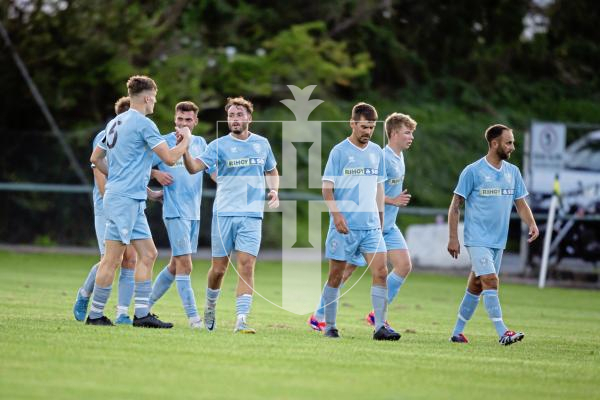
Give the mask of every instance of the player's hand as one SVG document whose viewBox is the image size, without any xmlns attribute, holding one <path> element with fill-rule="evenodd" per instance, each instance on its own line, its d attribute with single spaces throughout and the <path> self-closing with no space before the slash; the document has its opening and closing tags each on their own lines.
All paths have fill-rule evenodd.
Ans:
<svg viewBox="0 0 600 400">
<path fill-rule="evenodd" d="M 148 198 L 149 200 L 161 203 L 163 202 L 164 193 L 163 190 L 154 191 L 148 188 L 147 187 L 147 192 Z"/>
<path fill-rule="evenodd" d="M 270 200 L 268 203 L 268 207 L 272 209 L 274 208 L 278 208 L 279 207 L 279 203 L 278 192 L 275 190 L 271 190 L 267 195 Z"/>
<path fill-rule="evenodd" d="M 529 228 L 529 236 L 528 243 L 530 243 L 534 241 L 539 235 L 539 231 L 537 226 L 534 222 Z"/>
<path fill-rule="evenodd" d="M 181 135 L 182 139 L 180 141 L 178 138 L 178 143 L 186 138 L 188 138 L 188 140 L 191 136 L 191 132 L 189 128 L 188 127 L 184 127 L 182 128 L 176 127 L 176 136 L 179 135 Z"/>
<path fill-rule="evenodd" d="M 460 253 L 460 244 L 458 240 L 459 239 L 450 239 L 447 246 L 447 249 L 450 255 L 455 259 L 457 259 Z"/>
<path fill-rule="evenodd" d="M 345 234 L 349 233 L 349 230 L 346 221 L 344 217 L 341 213 L 336 213 L 334 214 L 333 215 L 333 221 L 337 231 L 340 233 Z"/>
<path fill-rule="evenodd" d="M 168 186 L 172 184 L 174 180 L 172 176 L 168 173 L 162 171 L 156 170 L 154 170 L 152 174 L 154 179 L 155 179 L 163 186 Z"/>
<path fill-rule="evenodd" d="M 411 195 L 408 192 L 406 188 L 401 194 L 393 199 L 394 205 L 397 207 L 404 207 L 408 205 L 411 199 Z"/>
</svg>

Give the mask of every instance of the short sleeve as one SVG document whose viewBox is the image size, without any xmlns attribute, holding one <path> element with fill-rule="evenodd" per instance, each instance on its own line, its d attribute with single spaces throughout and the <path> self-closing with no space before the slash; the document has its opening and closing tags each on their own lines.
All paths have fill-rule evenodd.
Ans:
<svg viewBox="0 0 600 400">
<path fill-rule="evenodd" d="M 206 142 L 202 137 L 195 136 L 191 136 L 193 141 L 190 146 L 190 155 L 194 158 L 198 158 L 203 154 L 207 147 Z"/>
<path fill-rule="evenodd" d="M 265 163 L 265 171 L 271 171 L 275 168 L 277 164 L 269 142 L 267 140 L 267 157 Z"/>
<path fill-rule="evenodd" d="M 335 183 L 336 179 L 339 175 L 339 157 L 337 148 L 334 148 L 330 153 L 327 161 L 322 179 L 324 181 L 329 181 Z"/>
<path fill-rule="evenodd" d="M 463 170 L 461 174 L 457 185 L 454 191 L 455 194 L 459 195 L 467 200 L 468 195 L 473 191 L 474 183 L 472 169 L 468 167 Z"/>
<path fill-rule="evenodd" d="M 514 175 L 515 182 L 514 199 L 517 200 L 525 197 L 529 194 L 525 186 L 525 184 L 521 174 L 519 170 L 515 166 L 515 177 Z"/>
<path fill-rule="evenodd" d="M 216 168 L 216 165 L 218 161 L 217 144 L 217 140 L 214 140 L 207 146 L 205 151 L 202 154 L 194 158 L 201 160 L 206 166 L 208 170 Z"/>
<path fill-rule="evenodd" d="M 102 134 L 97 142 L 96 146 L 93 147 L 99 147 L 102 149 L 106 151 L 108 150 L 108 147 L 106 143 L 106 136 L 105 131 L 102 131 Z"/>
<path fill-rule="evenodd" d="M 146 142 L 151 149 L 153 149 L 157 146 L 166 141 L 160 134 L 157 127 L 153 122 L 148 119 L 146 119 L 142 128 L 141 133 L 145 142 Z"/>
<path fill-rule="evenodd" d="M 382 183 L 386 181 L 387 179 L 387 172 L 385 168 L 384 156 L 383 151 L 379 151 L 380 157 L 378 171 L 378 183 Z"/>
</svg>

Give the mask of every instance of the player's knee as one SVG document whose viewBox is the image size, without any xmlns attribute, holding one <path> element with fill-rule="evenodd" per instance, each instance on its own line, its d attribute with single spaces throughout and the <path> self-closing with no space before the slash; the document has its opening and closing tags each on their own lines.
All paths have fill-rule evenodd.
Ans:
<svg viewBox="0 0 600 400">
<path fill-rule="evenodd" d="M 343 277 L 343 270 L 331 269 L 329 272 L 327 281 L 327 285 L 334 288 L 338 288 L 341 285 Z"/>
<path fill-rule="evenodd" d="M 350 270 L 345 270 L 342 279 L 342 281 L 345 282 L 350 279 L 354 271 L 354 269 Z"/>
<path fill-rule="evenodd" d="M 137 261 L 137 252 L 133 249 L 127 248 L 127 249 L 124 253 L 122 261 L 122 266 L 126 268 L 134 268 Z"/>
<path fill-rule="evenodd" d="M 99 269 L 108 270 L 113 272 L 121 265 L 122 261 L 122 257 L 118 257 L 110 258 L 105 256 L 105 258 L 101 261 Z"/>
<path fill-rule="evenodd" d="M 481 285 L 469 285 L 467 291 L 468 289 L 468 292 L 474 295 L 479 296 L 483 290 Z"/>
<path fill-rule="evenodd" d="M 254 264 L 251 262 L 245 262 L 247 263 L 242 263 L 238 265 L 239 274 L 246 280 L 248 279 L 252 279 L 253 278 L 254 270 Z"/>
<path fill-rule="evenodd" d="M 210 269 L 210 274 L 214 277 L 218 279 L 222 279 L 224 276 L 227 268 L 227 264 L 223 265 L 219 264 L 213 264 Z"/>
<path fill-rule="evenodd" d="M 403 270 L 402 270 L 400 275 L 404 277 L 411 273 L 412 269 L 412 264 L 409 260 L 403 267 Z"/>
<path fill-rule="evenodd" d="M 140 254 L 141 262 L 142 260 L 145 265 L 153 265 L 158 256 L 158 252 L 155 247 L 144 251 L 144 253 Z"/>
<path fill-rule="evenodd" d="M 331 273 L 328 279 L 327 285 L 334 288 L 338 288 L 341 284 L 342 280 L 342 275 L 336 275 L 332 276 Z"/>
<path fill-rule="evenodd" d="M 387 271 L 382 271 L 378 270 L 373 272 L 373 282 L 374 284 L 383 285 L 387 285 Z"/>
<path fill-rule="evenodd" d="M 125 256 L 124 256 L 121 264 L 123 268 L 130 269 L 134 269 L 136 264 L 136 261 L 137 257 L 135 253 L 133 253 L 133 258 L 131 255 L 127 255 L 127 252 Z"/>
<path fill-rule="evenodd" d="M 175 269 L 177 274 L 188 275 L 190 275 L 192 271 L 193 267 L 193 266 L 192 262 L 190 257 L 190 259 L 185 258 L 187 259 L 182 259 L 178 260 L 177 264 Z"/>
<path fill-rule="evenodd" d="M 490 289 L 497 289 L 498 287 L 498 277 L 494 274 L 489 274 L 487 275 L 483 275 L 478 278 L 480 278 L 481 286 L 483 290 Z"/>
</svg>

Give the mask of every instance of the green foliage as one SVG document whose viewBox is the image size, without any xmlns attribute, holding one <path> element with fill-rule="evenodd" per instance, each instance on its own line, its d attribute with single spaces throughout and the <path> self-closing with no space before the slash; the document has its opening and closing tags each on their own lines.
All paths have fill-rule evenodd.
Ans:
<svg viewBox="0 0 600 400">
<path fill-rule="evenodd" d="M 268 3 L 239 0 L 150 0 L 145 2 L 86 0 L 62 2 L 8 0 L 0 15 L 15 47 L 83 166 L 88 166 L 91 138 L 112 118 L 114 101 L 126 93 L 125 82 L 132 74 L 149 74 L 159 83 L 158 101 L 153 118 L 163 133 L 173 130 L 173 105 L 187 98 L 201 106 L 199 132 L 210 140 L 216 136 L 216 121 L 224 120 L 223 104 L 228 96 L 244 95 L 256 104 L 255 120 L 294 120 L 293 114 L 279 101 L 291 97 L 287 85 L 317 85 L 312 97 L 325 100 L 311 115 L 310 120 L 345 121 L 357 100 L 374 104 L 382 117 L 395 110 L 411 114 L 419 123 L 415 143 L 407 154 L 407 181 L 415 205 L 445 207 L 460 170 L 485 152 L 482 131 L 491 123 L 504 122 L 516 128 L 518 147 L 512 161 L 520 164 L 522 135 L 532 119 L 600 123 L 600 32 L 596 27 L 600 9 L 593 0 L 556 0 L 545 6 L 531 0 L 476 2 L 467 0 L 377 1 L 340 0 L 333 2 L 310 2 L 295 0 Z M 0 129 L 11 136 L 0 159 L 0 180 L 78 183 L 37 108 L 8 50 L 0 53 L 0 75 L 4 94 L 0 99 Z M 327 123 L 323 125 L 323 156 L 350 131 L 345 123 Z M 21 195 L 3 199 L 1 218 L 14 226 L 19 224 L 9 209 L 27 210 Z M 58 226 L 63 215 L 82 215 L 80 208 L 67 203 L 61 212 L 43 214 L 47 226 Z M 523 21 L 532 16 L 547 20 L 546 30 L 525 38 Z M 255 128 L 277 144 L 282 134 L 277 124 L 255 124 Z M 308 159 L 305 151 L 299 153 L 298 176 L 306 181 Z M 50 210 L 44 198 L 28 198 L 32 212 Z"/>
</svg>

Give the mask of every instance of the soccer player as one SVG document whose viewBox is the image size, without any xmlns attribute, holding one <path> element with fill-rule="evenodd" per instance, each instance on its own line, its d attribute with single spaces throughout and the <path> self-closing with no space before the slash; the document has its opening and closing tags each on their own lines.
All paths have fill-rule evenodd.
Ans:
<svg viewBox="0 0 600 400">
<path fill-rule="evenodd" d="M 236 307 L 237 317 L 234 332 L 253 334 L 257 332 L 246 323 L 251 308 L 254 282 L 254 268 L 260 245 L 265 192 L 265 177 L 268 185 L 269 208 L 279 207 L 278 193 L 279 177 L 273 152 L 267 139 L 249 131 L 249 125 L 252 121 L 253 104 L 242 97 L 228 98 L 225 108 L 230 133 L 211 142 L 205 153 L 196 159 L 187 151 L 184 156 L 185 166 L 191 174 L 206 168 L 215 169 L 217 180 L 217 191 L 213 209 L 212 232 L 211 231 L 212 263 L 208 273 L 204 322 L 207 331 L 213 331 L 216 327 L 216 318 L 215 309 L 224 276 L 228 266 L 229 256 L 234 249 L 237 253 L 238 277 Z"/>
<path fill-rule="evenodd" d="M 383 151 L 378 145 L 370 141 L 376 125 L 377 113 L 374 107 L 365 103 L 358 103 L 353 107 L 350 125 L 352 131 L 349 137 L 334 147 L 330 153 L 323 177 L 323 195 L 330 212 L 330 225 L 325 245 L 326 249 L 326 256 L 329 260 L 329 276 L 323 292 L 326 328 L 325 337 L 340 338 L 336 325 L 337 303 L 341 283 L 346 264 L 362 254 L 370 267 L 372 275 L 371 295 L 375 320 L 374 340 L 398 340 L 401 336 L 385 326 L 387 307 L 387 287 L 386 246 L 382 235 L 385 170 Z"/>
<path fill-rule="evenodd" d="M 410 201 L 411 197 L 407 190 L 403 190 L 403 184 L 405 173 L 405 166 L 403 152 L 411 146 L 414 138 L 413 134 L 417 124 L 410 116 L 399 113 L 393 113 L 387 117 L 384 123 L 384 127 L 388 140 L 388 144 L 384 150 L 384 161 L 386 177 L 384 186 L 385 190 L 385 200 L 383 235 L 387 252 L 387 259 L 393 269 L 387 274 L 387 298 L 388 304 L 394 300 L 412 268 L 408 247 L 402 233 L 396 224 L 399 207 L 406 207 Z M 325 328 L 324 317 L 324 300 L 322 295 L 318 310 L 309 319 L 309 325 L 317 331 L 321 331 Z M 343 274 L 341 286 L 349 279 L 358 266 L 366 266 L 363 256 L 359 256 L 347 264 Z M 366 322 L 374 327 L 375 321 L 374 312 L 367 314 Z"/>
<path fill-rule="evenodd" d="M 159 274 L 155 280 L 150 298 L 150 309 L 159 300 L 175 281 L 175 283 L 191 328 L 202 328 L 202 321 L 198 312 L 190 277 L 192 270 L 192 256 L 197 250 L 200 221 L 200 209 L 201 203 L 203 174 L 189 174 L 185 168 L 182 157 L 175 165 L 169 166 L 155 156 L 155 164 L 159 170 L 166 174 L 167 183 L 164 187 L 163 214 L 163 219 L 168 235 L 172 251 L 172 255 L 169 263 Z M 184 101 L 177 104 L 175 108 L 175 127 L 180 128 L 187 127 L 191 132 L 198 123 L 197 114 L 199 110 L 198 106 L 190 101 Z M 191 157 L 197 157 L 205 151 L 207 145 L 205 139 L 199 136 L 192 136 L 189 147 Z M 175 132 L 164 136 L 170 148 L 175 147 L 177 140 Z"/>
<path fill-rule="evenodd" d="M 496 330 L 501 345 L 509 345 L 524 339 L 524 333 L 509 330 L 504 323 L 498 295 L 499 274 L 503 250 L 506 243 L 511 210 L 514 203 L 520 217 L 529 228 L 529 243 L 536 239 L 539 233 L 535 220 L 525 198 L 528 194 L 519 170 L 516 166 L 507 162 L 515 148 L 513 131 L 509 127 L 497 124 L 487 128 L 485 135 L 488 145 L 488 151 L 486 156 L 467 166 L 460 175 L 448 213 L 449 235 L 447 249 L 452 258 L 457 258 L 460 252 L 460 245 L 457 232 L 461 206 L 465 203 L 464 241 L 471 260 L 472 270 L 469 276 L 465 295 L 459 307 L 458 316 L 450 341 L 461 343 L 469 343 L 463 332 L 466 324 L 472 316 L 478 304 L 481 294 L 488 315 Z"/>
<path fill-rule="evenodd" d="M 131 325 L 132 322 L 128 314 L 128 309 L 133 295 L 134 287 L 134 271 L 136 260 L 136 253 L 132 246 L 127 246 L 121 266 L 119 278 L 118 303 L 115 323 L 120 324 Z M 94 204 L 95 230 L 101 257 L 104 255 L 105 246 L 104 245 L 105 221 L 102 200 L 104 193 L 106 181 L 106 176 L 99 171 L 92 165 L 94 180 L 93 196 Z M 83 321 L 86 317 L 89 300 L 94 288 L 96 273 L 99 263 L 97 263 L 91 269 L 82 286 L 78 291 L 76 301 L 73 307 L 74 318 L 78 321 Z M 121 97 L 115 104 L 115 114 L 118 115 L 128 110 L 130 106 L 130 102 L 128 97 Z M 92 148 L 95 148 L 104 135 L 104 129 L 94 137 Z"/>
<path fill-rule="evenodd" d="M 180 143 L 170 150 L 154 123 L 145 116 L 152 113 L 156 102 L 157 86 L 151 78 L 144 76 L 133 76 L 126 82 L 131 105 L 129 110 L 119 115 L 108 123 L 104 137 L 92 154 L 90 161 L 102 172 L 108 176 L 103 203 L 106 220 L 105 244 L 106 250 L 98 268 L 92 302 L 86 324 L 97 325 L 113 325 L 103 312 L 111 292 L 115 269 L 120 263 L 127 244 L 132 244 L 137 252 L 137 260 L 135 270 L 135 311 L 133 327 L 171 328 L 172 324 L 162 322 L 149 312 L 149 304 L 152 270 L 157 254 L 144 211 L 147 194 L 146 186 L 150 178 L 153 152 L 169 165 L 174 165 L 187 148 L 191 134 L 189 128 L 175 129 L 180 136 Z"/>
</svg>

